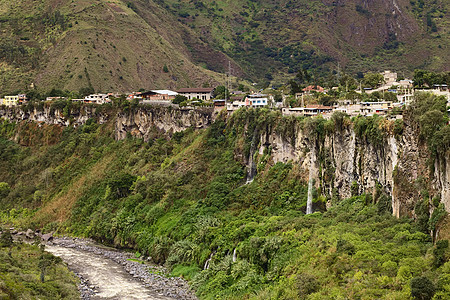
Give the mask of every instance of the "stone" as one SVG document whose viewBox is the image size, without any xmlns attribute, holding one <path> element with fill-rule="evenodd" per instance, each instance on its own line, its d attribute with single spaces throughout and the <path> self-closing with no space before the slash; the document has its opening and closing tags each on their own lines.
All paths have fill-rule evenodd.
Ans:
<svg viewBox="0 0 450 300">
<path fill-rule="evenodd" d="M 26 237 L 30 239 L 33 239 L 35 236 L 34 231 L 30 229 L 28 229 L 25 234 Z"/>
<path fill-rule="evenodd" d="M 52 232 L 50 233 L 44 234 L 41 236 L 41 240 L 45 242 L 48 242 L 53 240 L 53 234 Z"/>
</svg>

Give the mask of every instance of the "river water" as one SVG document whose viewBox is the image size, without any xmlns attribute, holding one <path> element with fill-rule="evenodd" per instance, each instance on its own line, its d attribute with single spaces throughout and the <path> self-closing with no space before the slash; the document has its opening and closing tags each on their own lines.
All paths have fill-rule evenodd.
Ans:
<svg viewBox="0 0 450 300">
<path fill-rule="evenodd" d="M 164 297 L 153 292 L 141 281 L 135 278 L 125 271 L 121 265 L 103 256 L 93 253 L 76 249 L 52 245 L 48 245 L 44 248 L 49 252 L 60 257 L 67 263 L 70 269 L 89 281 L 90 285 L 95 286 L 94 289 L 97 292 L 89 299 L 125 299 L 129 300 L 140 299 L 160 300 L 173 298 Z"/>
</svg>

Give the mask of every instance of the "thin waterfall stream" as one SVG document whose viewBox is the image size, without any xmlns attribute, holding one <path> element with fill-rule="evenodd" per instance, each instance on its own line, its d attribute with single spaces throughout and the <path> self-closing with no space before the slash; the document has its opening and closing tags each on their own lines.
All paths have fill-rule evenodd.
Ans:
<svg viewBox="0 0 450 300">
<path fill-rule="evenodd" d="M 257 173 L 257 168 L 253 158 L 255 152 L 256 142 L 256 132 L 253 136 L 250 148 L 250 151 L 249 156 L 247 170 L 248 168 L 247 175 L 246 184 L 250 184 L 253 180 Z"/>
<path fill-rule="evenodd" d="M 306 214 L 310 214 L 313 213 L 312 202 L 313 204 L 313 176 L 314 176 L 313 172 L 313 168 L 315 161 L 315 150 L 313 146 L 312 148 L 310 158 L 309 174 L 308 187 L 307 201 Z"/>
</svg>

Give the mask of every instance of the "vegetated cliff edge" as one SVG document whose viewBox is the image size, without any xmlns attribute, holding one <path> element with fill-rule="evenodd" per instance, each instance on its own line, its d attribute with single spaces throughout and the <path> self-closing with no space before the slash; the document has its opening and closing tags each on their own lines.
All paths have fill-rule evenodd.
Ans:
<svg viewBox="0 0 450 300">
<path fill-rule="evenodd" d="M 29 121 L 61 126 L 82 126 L 90 119 L 94 120 L 100 124 L 103 124 L 109 121 L 113 121 L 115 125 L 114 131 L 116 140 L 120 140 L 124 139 L 129 135 L 139 138 L 142 138 L 147 141 L 150 137 L 152 131 L 157 130 L 169 134 L 187 129 L 192 127 L 198 129 L 205 128 L 211 124 L 213 117 L 213 110 L 208 108 L 189 109 L 153 106 L 142 106 L 137 109 L 126 108 L 125 110 L 117 110 L 110 106 L 85 105 L 59 108 L 52 105 L 43 105 L 39 107 L 26 108 L 18 107 L 0 109 L 0 118 L 6 119 L 15 122 Z"/>
<path fill-rule="evenodd" d="M 372 193 L 374 202 L 384 197 L 385 201 L 391 199 L 392 211 L 395 216 L 413 216 L 416 203 L 423 199 L 425 189 L 431 197 L 439 199 L 450 212 L 450 150 L 434 158 L 434 163 L 430 163 L 430 152 L 424 142 L 419 139 L 418 128 L 411 119 L 405 118 L 401 132 L 394 135 L 393 122 L 375 117 L 359 119 L 362 125 L 343 116 L 337 116 L 328 121 L 321 118 L 302 119 L 282 117 L 279 112 L 263 110 L 244 109 L 227 118 L 222 116 L 229 126 L 241 127 L 246 143 L 235 152 L 235 158 L 247 164 L 248 169 L 255 169 L 262 173 L 265 168 L 278 162 L 286 163 L 290 161 L 303 169 L 306 183 L 310 171 L 318 194 L 317 200 L 327 201 L 328 206 L 339 199 L 362 193 Z M 114 125 L 114 134 L 116 141 L 131 136 L 148 140 L 153 138 L 155 131 L 170 134 L 190 128 L 202 129 L 210 126 L 216 117 L 212 109 L 180 109 L 169 107 L 138 107 L 119 111 L 106 107 L 82 106 L 68 110 L 44 105 L 39 108 L 28 109 L 22 108 L 0 108 L 0 117 L 15 122 L 39 122 L 61 126 L 79 126 L 94 118 L 99 124 L 111 121 Z M 437 208 L 430 205 L 430 209 Z"/>
</svg>

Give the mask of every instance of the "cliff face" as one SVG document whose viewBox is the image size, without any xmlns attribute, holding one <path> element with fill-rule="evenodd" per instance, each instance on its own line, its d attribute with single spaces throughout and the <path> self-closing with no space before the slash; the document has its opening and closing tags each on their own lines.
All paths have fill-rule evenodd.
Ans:
<svg viewBox="0 0 450 300">
<path fill-rule="evenodd" d="M 14 122 L 28 121 L 45 123 L 49 125 L 70 126 L 74 126 L 76 127 L 85 124 L 88 119 L 93 118 L 100 124 L 106 123 L 110 118 L 110 114 L 106 113 L 96 113 L 96 107 L 92 106 L 82 106 L 81 108 L 71 111 L 65 115 L 61 109 L 54 108 L 45 105 L 42 107 L 29 110 L 18 107 L 0 109 L 0 118 L 7 119 Z"/>
<path fill-rule="evenodd" d="M 145 108 L 141 108 L 132 113 L 118 113 L 115 123 L 115 136 L 117 140 L 125 139 L 128 133 L 135 137 L 142 138 L 147 142 L 155 130 L 169 134 L 185 130 L 189 128 L 201 129 L 207 127 L 211 124 L 213 117 L 213 110 L 205 108 L 199 109 L 175 109 L 163 107 L 153 107 L 149 109 Z"/>
<path fill-rule="evenodd" d="M 321 190 L 322 194 L 329 199 L 350 197 L 354 193 L 370 193 L 374 195 L 384 193 L 392 198 L 393 214 L 398 217 L 407 215 L 413 217 L 415 204 L 421 199 L 420 194 L 423 189 L 428 189 L 430 196 L 439 196 L 447 211 L 450 211 L 450 150 L 446 153 L 445 157 L 438 157 L 434 164 L 434 171 L 428 164 L 430 155 L 425 145 L 418 139 L 417 128 L 407 125 L 402 136 L 396 138 L 391 135 L 385 137 L 382 144 L 375 145 L 362 138 L 357 137 L 353 128 L 349 127 L 326 136 L 321 142 L 297 127 L 292 138 L 287 138 L 272 128 L 261 134 L 259 156 L 270 150 L 273 163 L 291 161 L 295 164 L 299 164 L 304 171 L 304 178 L 306 183 L 310 169 L 315 180 L 315 187 Z"/>
<path fill-rule="evenodd" d="M 77 127 L 85 124 L 89 119 L 93 119 L 101 125 L 109 121 L 113 121 L 115 126 L 114 135 L 117 140 L 122 140 L 129 134 L 137 138 L 142 138 L 147 141 L 155 130 L 171 135 L 172 133 L 177 132 L 191 128 L 201 129 L 209 126 L 214 118 L 213 110 L 208 108 L 188 109 L 179 109 L 163 107 L 141 107 L 136 109 L 131 112 L 125 112 L 121 111 L 117 113 L 113 110 L 107 111 L 101 110 L 99 106 L 83 106 L 64 112 L 60 109 L 54 108 L 50 106 L 44 106 L 40 108 L 35 108 L 28 110 L 18 107 L 12 108 L 0 109 L 0 118 L 7 119 L 13 122 L 37 122 L 52 125 Z"/>
<path fill-rule="evenodd" d="M 393 214 L 398 217 L 407 215 L 413 217 L 415 204 L 421 199 L 420 194 L 423 189 L 427 189 L 431 196 L 439 196 L 447 211 L 450 211 L 450 151 L 434 160 L 434 168 L 430 167 L 429 159 L 430 155 L 426 145 L 418 139 L 418 129 L 406 120 L 403 135 L 395 137 L 391 135 L 385 136 L 382 142 L 375 145 L 366 139 L 357 136 L 351 124 L 319 138 L 313 134 L 309 133 L 297 123 L 288 124 L 290 134 L 282 133 L 274 126 L 267 124 L 263 128 L 252 133 L 252 144 L 249 157 L 244 159 L 240 153 L 237 158 L 247 163 L 251 174 L 247 179 L 252 180 L 258 166 L 258 158 L 270 152 L 270 161 L 286 163 L 290 161 L 300 167 L 307 183 L 310 171 L 316 187 L 328 199 L 344 198 L 359 193 L 387 194 L 392 200 Z M 19 108 L 11 109 L 0 109 L 0 117 L 16 122 L 28 121 L 39 122 L 61 126 L 80 126 L 92 117 L 100 123 L 114 122 L 114 135 L 118 141 L 130 135 L 147 141 L 162 132 L 168 135 L 190 128 L 200 129 L 210 126 L 214 119 L 215 115 L 212 109 L 179 109 L 163 107 L 140 107 L 130 112 L 103 112 L 92 106 L 87 106 L 71 112 L 69 118 L 64 117 L 64 113 L 59 110 L 48 107 L 26 111 Z M 280 123 L 287 123 L 287 119 L 280 119 Z"/>
</svg>

